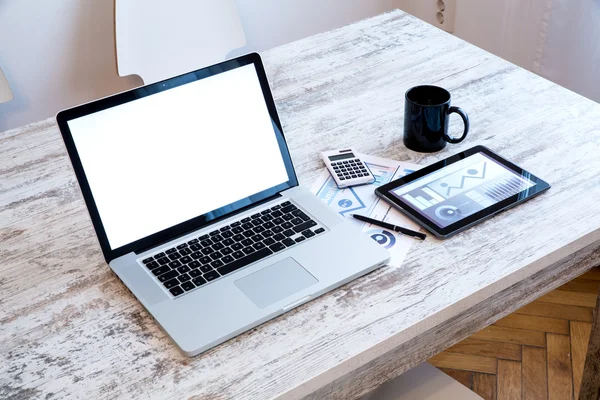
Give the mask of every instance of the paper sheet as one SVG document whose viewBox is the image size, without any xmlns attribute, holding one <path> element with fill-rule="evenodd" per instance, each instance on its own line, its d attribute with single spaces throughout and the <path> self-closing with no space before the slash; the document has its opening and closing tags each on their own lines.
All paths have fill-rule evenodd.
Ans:
<svg viewBox="0 0 600 400">
<path fill-rule="evenodd" d="M 356 213 L 414 230 L 419 231 L 419 226 L 407 217 L 374 194 L 375 188 L 419 169 L 419 165 L 402 162 L 366 155 L 358 155 L 364 161 L 376 179 L 375 183 L 368 185 L 363 185 L 340 190 L 326 168 L 312 186 L 311 191 L 334 210 L 349 220 L 378 243 L 390 251 L 391 255 L 390 265 L 396 267 L 400 266 L 415 239 L 410 237 L 353 219 L 350 215 Z"/>
</svg>

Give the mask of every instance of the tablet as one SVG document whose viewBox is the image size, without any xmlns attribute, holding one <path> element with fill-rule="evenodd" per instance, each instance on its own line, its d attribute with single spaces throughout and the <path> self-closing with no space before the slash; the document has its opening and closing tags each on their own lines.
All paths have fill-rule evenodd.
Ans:
<svg viewBox="0 0 600 400">
<path fill-rule="evenodd" d="M 515 165 L 483 146 L 477 146 L 460 153 L 377 188 L 374 193 L 390 203 L 438 237 L 447 238 L 506 209 L 521 203 L 550 188 L 549 184 L 525 170 Z"/>
</svg>

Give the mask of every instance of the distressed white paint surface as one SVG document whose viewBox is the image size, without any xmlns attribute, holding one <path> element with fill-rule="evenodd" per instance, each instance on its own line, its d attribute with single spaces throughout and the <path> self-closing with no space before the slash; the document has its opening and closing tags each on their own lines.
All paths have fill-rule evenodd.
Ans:
<svg viewBox="0 0 600 400">
<path fill-rule="evenodd" d="M 263 55 L 296 168 L 302 184 L 309 185 L 323 167 L 318 152 L 352 145 L 364 153 L 426 165 L 477 144 L 485 145 L 549 181 L 554 187 L 547 193 L 444 242 L 432 238 L 413 246 L 402 267 L 381 269 L 190 360 L 181 353 L 105 265 L 56 126 L 49 120 L 0 134 L 0 398 L 36 398 L 241 398 L 303 397 L 397 347 L 440 326 L 458 314 L 476 308 L 478 304 L 586 246 L 600 244 L 600 106 L 398 11 L 280 47 Z M 454 102 L 469 112 L 473 130 L 466 141 L 431 156 L 408 151 L 402 144 L 403 94 L 407 88 L 420 83 L 434 83 L 450 89 Z M 455 331 L 441 330 L 438 336 L 452 338 Z M 416 347 L 426 350 L 431 343 L 416 340 Z M 453 330 L 469 328 L 451 325 Z"/>
</svg>

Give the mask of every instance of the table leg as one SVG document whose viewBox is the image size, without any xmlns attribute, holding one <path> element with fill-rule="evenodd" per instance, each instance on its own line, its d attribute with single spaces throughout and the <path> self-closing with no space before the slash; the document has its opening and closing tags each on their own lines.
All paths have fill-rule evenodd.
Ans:
<svg viewBox="0 0 600 400">
<path fill-rule="evenodd" d="M 589 342 L 579 395 L 579 400 L 600 400 L 600 293 L 599 293 L 594 314 L 592 325 L 592 329 Z"/>
</svg>

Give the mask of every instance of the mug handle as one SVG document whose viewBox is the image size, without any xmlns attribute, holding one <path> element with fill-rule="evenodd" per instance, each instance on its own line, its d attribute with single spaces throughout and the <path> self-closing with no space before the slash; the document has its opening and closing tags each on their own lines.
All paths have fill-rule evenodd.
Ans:
<svg viewBox="0 0 600 400">
<path fill-rule="evenodd" d="M 462 136 L 457 138 L 450 137 L 446 132 L 444 135 L 444 140 L 450 143 L 455 144 L 463 141 L 466 137 L 469 131 L 470 125 L 468 116 L 461 108 L 452 106 L 448 109 L 448 114 L 455 113 L 460 115 L 464 123 L 464 132 Z"/>
</svg>

